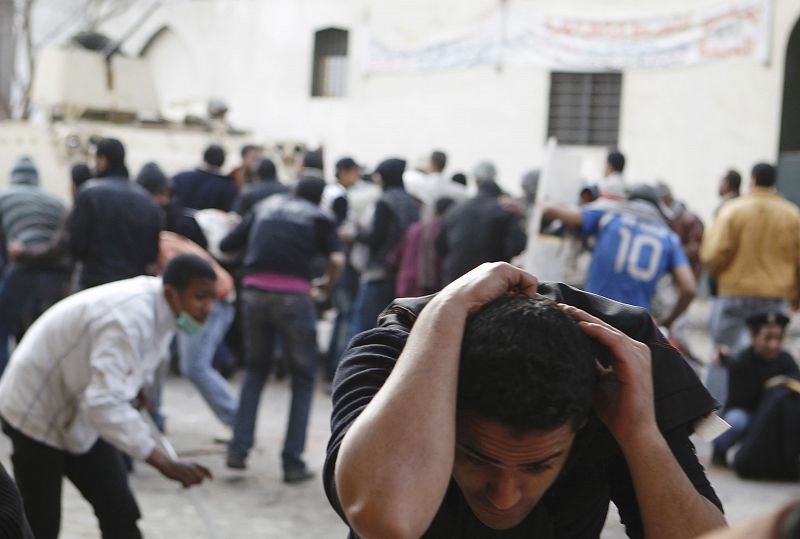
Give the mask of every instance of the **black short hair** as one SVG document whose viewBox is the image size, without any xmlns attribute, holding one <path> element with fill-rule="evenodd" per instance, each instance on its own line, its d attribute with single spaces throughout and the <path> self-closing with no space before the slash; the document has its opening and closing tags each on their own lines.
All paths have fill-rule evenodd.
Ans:
<svg viewBox="0 0 800 539">
<path fill-rule="evenodd" d="M 110 176 L 128 176 L 128 171 L 125 165 L 126 152 L 123 144 L 118 139 L 110 138 L 102 138 L 95 145 L 95 156 L 106 158 L 106 168 L 97 175 L 103 177 Z"/>
<path fill-rule="evenodd" d="M 440 150 L 436 150 L 431 153 L 430 160 L 433 165 L 438 171 L 442 171 L 446 167 L 447 161 L 447 157 L 446 153 Z"/>
<path fill-rule="evenodd" d="M 316 169 L 323 170 L 324 166 L 322 151 L 321 149 L 317 149 L 319 150 L 307 151 L 304 153 L 302 161 L 303 167 L 308 168 L 312 168 Z"/>
<path fill-rule="evenodd" d="M 92 178 L 92 173 L 90 169 L 86 163 L 75 163 L 71 168 L 71 182 L 75 189 L 79 188 L 87 181 Z"/>
<path fill-rule="evenodd" d="M 259 179 L 270 180 L 277 178 L 277 174 L 276 167 L 273 161 L 267 158 L 263 158 L 258 164 L 257 169 L 257 175 Z"/>
<path fill-rule="evenodd" d="M 263 147 L 257 145 L 251 144 L 247 144 L 241 147 L 240 154 L 243 159 L 246 155 L 246 154 L 252 151 L 259 150 L 257 151 L 263 150 Z"/>
<path fill-rule="evenodd" d="M 459 172 L 452 175 L 451 180 L 452 182 L 460 184 L 464 186 L 468 185 L 467 184 L 467 179 L 465 174 L 460 172 Z"/>
<path fill-rule="evenodd" d="M 592 409 L 595 374 L 595 361 L 589 340 L 578 327 L 575 321 L 561 310 L 554 301 L 542 297 L 532 298 L 518 296 L 497 298 L 468 318 L 462 343 L 457 402 L 459 412 L 470 411 L 521 432 L 553 429 L 569 423 L 576 429 L 580 427 Z"/>
<path fill-rule="evenodd" d="M 326 184 L 324 179 L 312 177 L 303 177 L 298 183 L 295 192 L 296 196 L 304 199 L 316 205 L 320 204 L 323 192 L 325 188 Z"/>
<path fill-rule="evenodd" d="M 216 167 L 220 167 L 224 164 L 226 155 L 224 149 L 220 146 L 215 144 L 211 144 L 206 148 L 204 152 L 203 157 L 204 162 L 212 166 Z"/>
<path fill-rule="evenodd" d="M 741 182 L 742 178 L 739 172 L 733 169 L 729 169 L 724 177 L 726 180 L 730 188 L 737 193 L 739 193 L 741 186 Z"/>
<path fill-rule="evenodd" d="M 762 187 L 773 187 L 776 182 L 776 172 L 775 167 L 767 163 L 758 163 L 753 168 L 751 173 L 756 185 Z"/>
<path fill-rule="evenodd" d="M 108 161 L 109 165 L 120 165 L 125 163 L 125 149 L 122 143 L 118 139 L 110 138 L 103 138 L 96 143 L 95 154 L 103 157 Z"/>
<path fill-rule="evenodd" d="M 215 271 L 209 262 L 197 255 L 191 254 L 179 254 L 170 260 L 163 271 L 162 278 L 164 284 L 172 286 L 180 292 L 187 288 L 193 279 L 208 279 L 214 281 L 217 279 Z"/>
<path fill-rule="evenodd" d="M 625 158 L 623 154 L 618 151 L 613 151 L 608 154 L 607 163 L 614 171 L 619 172 L 623 172 L 625 165 Z"/>
<path fill-rule="evenodd" d="M 169 180 L 159 166 L 153 162 L 147 162 L 142 168 L 136 178 L 136 182 L 152 195 L 157 195 L 169 190 L 171 186 Z"/>
</svg>

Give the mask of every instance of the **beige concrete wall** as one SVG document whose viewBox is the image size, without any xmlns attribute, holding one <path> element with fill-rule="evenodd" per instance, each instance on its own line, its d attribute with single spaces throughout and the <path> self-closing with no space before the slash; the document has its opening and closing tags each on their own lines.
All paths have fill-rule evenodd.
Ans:
<svg viewBox="0 0 800 539">
<path fill-rule="evenodd" d="M 521 172 L 542 163 L 547 124 L 549 73 L 544 69 L 525 66 L 481 67 L 432 73 L 367 75 L 361 70 L 368 31 L 402 36 L 410 42 L 421 41 L 442 31 L 457 31 L 491 13 L 498 1 L 412 0 L 400 3 L 363 0 L 274 0 L 259 2 L 215 2 L 168 2 L 132 37 L 125 49 L 137 54 L 158 29 L 168 25 L 179 48 L 164 49 L 152 57 L 157 73 L 181 72 L 185 77 L 170 76 L 166 93 L 171 100 L 220 96 L 232 105 L 230 120 L 266 138 L 298 139 L 326 145 L 329 163 L 346 152 L 371 165 L 387 155 L 400 155 L 414 162 L 435 147 L 447 150 L 451 157 L 450 171 L 471 169 L 478 160 L 489 157 L 496 160 L 506 187 L 515 189 Z M 775 0 L 771 58 L 768 64 L 721 62 L 680 68 L 627 71 L 624 75 L 619 146 L 628 156 L 630 178 L 641 180 L 665 179 L 706 218 L 716 205 L 716 179 L 731 165 L 747 171 L 755 160 L 777 158 L 784 57 L 788 36 L 800 13 L 800 0 Z M 350 29 L 349 96 L 343 99 L 309 98 L 314 31 L 330 26 Z M 637 17 L 718 5 L 718 0 L 679 0 L 668 5 L 656 0 L 539 0 L 534 5 L 551 13 L 592 17 Z M 533 5 L 534 0 L 510 0 Z"/>
</svg>

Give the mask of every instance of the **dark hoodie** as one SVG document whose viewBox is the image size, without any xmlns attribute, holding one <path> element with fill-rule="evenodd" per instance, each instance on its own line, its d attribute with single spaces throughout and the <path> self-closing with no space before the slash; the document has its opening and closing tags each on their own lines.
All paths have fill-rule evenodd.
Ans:
<svg viewBox="0 0 800 539">
<path fill-rule="evenodd" d="M 380 163 L 375 172 L 380 175 L 383 191 L 376 204 L 371 230 L 361 235 L 358 239 L 370 247 L 369 263 L 362 276 L 364 282 L 376 281 L 391 277 L 394 272 L 387 267 L 387 258 L 403 237 L 408 227 L 419 219 L 420 215 L 418 202 L 404 190 L 403 175 L 406 164 L 403 159 L 389 158 Z"/>
<path fill-rule="evenodd" d="M 508 261 L 524 249 L 526 242 L 526 235 L 515 215 L 503 208 L 497 199 L 502 192 L 495 182 L 482 182 L 479 186 L 479 192 L 475 197 L 451 209 L 444 218 L 441 232 L 437 240 L 437 249 L 444 258 L 444 273 L 445 283 L 449 283 L 470 270 L 485 262 Z"/>
<path fill-rule="evenodd" d="M 82 186 L 75 199 L 74 208 L 68 223 L 69 249 L 74 259 L 84 262 L 79 284 L 82 289 L 145 274 L 149 264 L 155 262 L 159 252 L 159 236 L 163 221 L 160 209 L 146 190 L 128 179 L 128 171 L 124 164 L 124 149 L 119 141 L 112 139 L 104 139 L 97 144 L 97 154 L 106 157 L 107 168 L 97 175 L 98 179 L 91 180 Z"/>
</svg>

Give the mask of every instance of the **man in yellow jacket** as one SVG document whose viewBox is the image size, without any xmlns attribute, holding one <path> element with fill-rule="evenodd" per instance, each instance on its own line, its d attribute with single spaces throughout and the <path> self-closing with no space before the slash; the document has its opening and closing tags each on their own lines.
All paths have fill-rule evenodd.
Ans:
<svg viewBox="0 0 800 539">
<path fill-rule="evenodd" d="M 788 302 L 795 308 L 800 304 L 800 209 L 776 192 L 776 171 L 772 165 L 761 163 L 753 166 L 749 193 L 727 203 L 721 208 L 714 223 L 704 238 L 701 250 L 701 260 L 711 275 L 717 279 L 720 305 L 718 318 L 711 326 L 712 337 L 721 357 L 736 352 L 748 345 L 745 319 L 757 310 L 785 308 Z M 724 365 L 715 363 L 710 368 L 707 383 L 712 394 L 722 402 L 726 401 L 727 374 Z"/>
</svg>

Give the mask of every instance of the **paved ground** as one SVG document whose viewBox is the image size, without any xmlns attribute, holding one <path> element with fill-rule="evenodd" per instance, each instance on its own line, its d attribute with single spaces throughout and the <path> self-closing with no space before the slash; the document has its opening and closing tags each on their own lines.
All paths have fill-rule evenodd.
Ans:
<svg viewBox="0 0 800 539">
<path fill-rule="evenodd" d="M 250 469 L 243 472 L 228 471 L 223 464 L 223 446 L 214 443 L 213 438 L 225 432 L 191 386 L 182 379 L 169 378 L 165 396 L 169 438 L 180 453 L 189 456 L 210 467 L 215 475 L 213 482 L 188 492 L 165 479 L 145 464 L 138 465 L 131 479 L 143 514 L 141 526 L 148 539 L 311 538 L 344 538 L 347 531 L 327 503 L 319 478 L 301 486 L 286 486 L 281 482 L 279 454 L 287 410 L 289 393 L 286 383 L 270 382 L 262 400 L 258 436 L 258 448 L 250 460 Z M 725 505 L 729 520 L 735 522 L 771 510 L 790 498 L 800 496 L 800 484 L 744 482 L 725 470 L 710 468 L 707 473 Z M 71 539 L 98 538 L 95 520 L 88 505 L 70 484 L 65 483 L 61 537 Z M 326 394 L 320 390 L 316 395 L 310 427 L 307 456 L 312 469 L 320 473 L 327 439 L 330 403 Z M 692 342 L 696 353 L 705 356 L 709 346 L 701 322 L 705 316 L 705 305 L 699 304 L 693 308 Z M 614 539 L 625 537 L 612 508 L 603 538 Z M 5 437 L 0 437 L 0 460 L 8 467 L 9 445 Z M 698 441 L 698 451 L 703 462 L 709 461 L 709 445 Z"/>
</svg>

